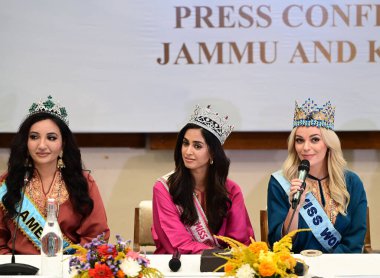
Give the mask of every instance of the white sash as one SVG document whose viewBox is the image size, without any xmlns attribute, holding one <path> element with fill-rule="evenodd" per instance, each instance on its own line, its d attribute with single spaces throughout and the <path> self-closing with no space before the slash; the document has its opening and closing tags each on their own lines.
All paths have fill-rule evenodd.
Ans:
<svg viewBox="0 0 380 278">
<path fill-rule="evenodd" d="M 318 241 L 327 251 L 331 253 L 334 249 L 341 241 L 341 234 L 337 231 L 325 212 L 315 197 L 309 192 L 308 192 L 305 199 L 305 203 L 303 205 L 300 210 L 301 217 L 302 217 L 310 228 L 314 236 Z M 285 178 L 282 174 L 282 171 L 278 171 L 272 174 L 272 175 L 280 184 L 286 193 L 289 195 L 290 191 L 290 183 Z"/>
<path fill-rule="evenodd" d="M 190 226 L 185 225 L 185 227 L 192 236 L 195 241 L 200 242 L 212 247 L 221 247 L 218 242 L 214 237 L 211 232 L 208 226 L 208 221 L 204 212 L 194 192 L 193 194 L 193 199 L 194 203 L 197 213 L 198 217 L 198 221 L 194 225 Z M 167 178 L 173 173 L 170 173 L 158 179 L 165 187 L 169 191 L 169 187 L 167 183 Z M 180 206 L 176 205 L 178 211 L 180 216 L 184 210 Z"/>
</svg>

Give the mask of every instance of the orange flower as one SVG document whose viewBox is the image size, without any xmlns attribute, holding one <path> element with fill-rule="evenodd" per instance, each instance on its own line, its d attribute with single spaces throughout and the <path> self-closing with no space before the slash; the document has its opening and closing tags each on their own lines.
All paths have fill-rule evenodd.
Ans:
<svg viewBox="0 0 380 278">
<path fill-rule="evenodd" d="M 125 276 L 124 272 L 121 270 L 120 270 L 116 273 L 116 277 L 119 278 L 124 278 Z"/>
<path fill-rule="evenodd" d="M 273 262 L 266 260 L 262 262 L 261 263 L 259 266 L 259 274 L 263 277 L 269 277 L 273 275 L 276 271 L 276 266 Z"/>
<path fill-rule="evenodd" d="M 95 268 L 91 269 L 90 269 L 88 273 L 90 277 L 99 278 L 109 278 L 113 277 L 113 274 L 111 270 L 107 265 L 103 264 L 96 263 L 95 266 Z"/>
<path fill-rule="evenodd" d="M 296 263 L 296 262 L 295 258 L 290 255 L 292 254 L 286 253 L 280 253 L 280 254 L 279 258 L 281 263 L 287 267 L 285 268 L 291 269 L 295 267 Z"/>
<path fill-rule="evenodd" d="M 264 242 L 254 242 L 249 245 L 249 247 L 250 251 L 254 253 L 255 254 L 259 254 L 262 249 L 263 251 L 266 252 L 269 250 L 267 244 Z"/>
<path fill-rule="evenodd" d="M 228 273 L 235 269 L 234 265 L 228 262 L 227 262 L 224 267 L 224 271 L 227 273 Z"/>
<path fill-rule="evenodd" d="M 106 257 L 110 255 L 113 257 L 116 257 L 118 253 L 116 250 L 115 246 L 114 246 L 110 244 L 104 244 L 97 247 L 98 254 L 99 253 L 102 257 Z"/>
</svg>

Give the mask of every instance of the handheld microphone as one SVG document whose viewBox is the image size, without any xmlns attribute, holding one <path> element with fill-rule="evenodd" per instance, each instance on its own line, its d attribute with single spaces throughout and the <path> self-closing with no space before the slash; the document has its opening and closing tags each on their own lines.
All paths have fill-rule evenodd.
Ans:
<svg viewBox="0 0 380 278">
<path fill-rule="evenodd" d="M 15 245 L 16 237 L 19 226 L 19 221 L 23 202 L 25 193 L 25 188 L 29 182 L 30 176 L 30 172 L 27 168 L 27 170 L 24 177 L 24 186 L 22 192 L 22 197 L 20 203 L 20 207 L 18 211 L 18 212 L 14 234 L 12 241 L 12 254 L 11 263 L 4 264 L 0 265 L 0 275 L 36 275 L 39 269 L 33 266 L 25 264 L 15 262 Z"/>
<path fill-rule="evenodd" d="M 298 178 L 301 180 L 302 180 L 301 190 L 297 191 L 293 196 L 292 201 L 292 208 L 295 209 L 296 209 L 300 201 L 300 198 L 306 186 L 306 185 L 305 181 L 309 171 L 310 167 L 310 162 L 307 160 L 302 160 L 298 168 L 299 174 Z"/>
<path fill-rule="evenodd" d="M 173 254 L 172 258 L 169 262 L 169 268 L 172 270 L 170 271 L 176 272 L 181 268 L 181 264 L 180 257 L 181 255 L 178 249 L 177 248 Z"/>
</svg>

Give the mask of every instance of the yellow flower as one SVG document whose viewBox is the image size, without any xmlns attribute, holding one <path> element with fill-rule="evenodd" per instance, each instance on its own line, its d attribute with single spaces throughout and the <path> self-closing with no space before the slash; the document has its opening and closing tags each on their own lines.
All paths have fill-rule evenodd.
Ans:
<svg viewBox="0 0 380 278">
<path fill-rule="evenodd" d="M 283 237 L 280 241 L 275 243 L 271 252 L 265 242 L 255 242 L 252 238 L 250 243 L 248 246 L 233 239 L 221 236 L 215 236 L 219 239 L 230 245 L 231 249 L 229 256 L 219 254 L 215 254 L 215 256 L 225 259 L 226 263 L 218 268 L 217 270 L 224 267 L 226 273 L 226 277 L 238 275 L 238 272 L 245 277 L 251 276 L 251 271 L 257 273 L 257 275 L 263 278 L 266 277 L 297 277 L 294 273 L 294 268 L 296 264 L 296 259 L 291 255 L 292 241 L 292 237 L 298 232 L 308 231 L 311 229 L 303 229 L 294 231 Z"/>
<path fill-rule="evenodd" d="M 125 253 L 121 252 L 118 252 L 118 254 L 115 258 L 116 261 L 121 260 L 125 258 Z"/>
<path fill-rule="evenodd" d="M 309 229 L 299 229 L 291 232 L 286 235 L 279 241 L 274 243 L 273 248 L 273 250 L 274 252 L 289 251 L 292 249 L 292 240 L 293 236 L 297 234 L 298 232 L 309 231 L 311 230 Z"/>
</svg>

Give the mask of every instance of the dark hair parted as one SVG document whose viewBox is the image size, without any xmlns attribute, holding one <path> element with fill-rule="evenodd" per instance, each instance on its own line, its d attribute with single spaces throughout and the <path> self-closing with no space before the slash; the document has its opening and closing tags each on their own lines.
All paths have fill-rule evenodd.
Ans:
<svg viewBox="0 0 380 278">
<path fill-rule="evenodd" d="M 185 134 L 188 129 L 200 129 L 207 145 L 214 164 L 210 165 L 207 172 L 207 184 L 205 189 L 206 195 L 206 214 L 208 221 L 208 225 L 213 233 L 217 233 L 221 226 L 224 217 L 226 217 L 228 210 L 232 203 L 228 196 L 228 192 L 226 188 L 226 182 L 229 170 L 230 162 L 225 153 L 219 140 L 209 131 L 194 124 L 188 124 L 178 133 L 174 154 L 175 166 L 175 170 L 168 180 L 169 190 L 175 204 L 180 206 L 183 210 L 181 217 L 181 221 L 186 225 L 193 225 L 197 222 L 198 218 L 195 206 L 193 200 L 193 194 L 195 187 L 195 182 L 189 169 L 185 167 L 182 156 L 182 147 Z"/>
<path fill-rule="evenodd" d="M 12 218 L 16 216 L 17 212 L 15 207 L 20 202 L 24 184 L 24 176 L 27 170 L 25 166 L 25 162 L 27 157 L 31 163 L 30 173 L 34 173 L 34 165 L 32 159 L 29 157 L 27 144 L 31 126 L 37 122 L 48 119 L 52 120 L 59 128 L 62 136 L 63 152 L 63 160 L 66 168 L 61 169 L 62 177 L 66 185 L 67 190 L 69 194 L 69 198 L 74 210 L 84 218 L 88 216 L 93 211 L 93 201 L 89 195 L 89 190 L 87 181 L 83 174 L 82 160 L 80 151 L 72 132 L 64 122 L 58 118 L 48 113 L 38 113 L 27 117 L 20 126 L 18 131 L 12 141 L 10 151 L 10 156 L 8 162 L 8 174 L 6 178 L 7 193 L 3 196 L 2 201 L 7 213 L 7 217 Z"/>
</svg>

